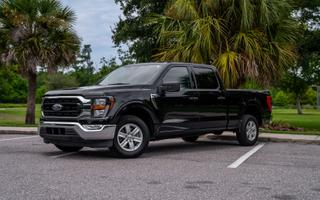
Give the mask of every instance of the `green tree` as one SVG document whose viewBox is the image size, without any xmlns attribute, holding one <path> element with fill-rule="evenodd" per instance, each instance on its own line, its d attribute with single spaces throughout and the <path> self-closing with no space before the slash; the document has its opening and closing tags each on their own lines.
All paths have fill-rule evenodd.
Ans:
<svg viewBox="0 0 320 200">
<path fill-rule="evenodd" d="M 320 83 L 320 29 L 318 28 L 320 24 L 320 0 L 306 1 L 300 0 L 296 0 L 294 6 L 295 4 L 295 18 L 299 21 L 300 25 L 301 34 L 299 38 L 297 46 L 298 58 L 297 60 L 288 71 L 283 78 L 280 83 L 281 88 L 290 92 L 294 94 L 296 100 L 297 114 L 303 114 L 301 103 L 303 97 L 309 89 L 311 85 L 319 85 Z"/>
<path fill-rule="evenodd" d="M 303 114 L 301 103 L 302 99 L 312 84 L 319 84 L 320 70 L 320 56 L 315 53 L 309 52 L 309 55 L 305 48 L 301 48 L 306 51 L 302 54 L 300 54 L 297 64 L 290 68 L 283 78 L 279 84 L 282 89 L 294 94 L 296 102 L 297 112 L 299 114 Z"/>
<path fill-rule="evenodd" d="M 317 91 L 312 88 L 309 88 L 306 92 L 302 99 L 302 103 L 303 105 L 307 105 L 316 106 L 317 104 Z"/>
<path fill-rule="evenodd" d="M 77 81 L 80 85 L 81 86 L 85 86 L 94 84 L 95 82 L 94 74 L 95 70 L 93 61 L 91 59 L 91 54 L 92 52 L 91 45 L 87 45 L 89 44 L 83 46 L 82 50 L 78 53 L 76 61 L 72 66 L 72 67 L 74 70 L 75 71 L 71 72 L 71 75 L 74 76 Z"/>
<path fill-rule="evenodd" d="M 0 87 L 0 103 L 25 103 L 27 96 L 28 89 L 27 86 L 27 82 L 18 74 L 18 70 L 17 66 L 12 66 L 8 67 L 0 66 L 0 78 L 1 82 Z"/>
<path fill-rule="evenodd" d="M 70 74 L 71 73 L 56 72 L 52 74 L 48 73 L 44 71 L 42 71 L 38 73 L 37 80 L 37 90 L 36 101 L 37 103 L 41 103 L 43 95 L 48 91 L 50 90 L 54 90 L 70 88 L 78 87 L 79 85 L 75 77 Z"/>
<path fill-rule="evenodd" d="M 53 75 L 48 76 L 47 83 L 47 90 L 55 90 L 62 89 L 71 88 L 79 86 L 79 84 L 75 78 L 69 75 L 68 75 L 60 72 Z"/>
<path fill-rule="evenodd" d="M 96 80 L 99 81 L 101 80 L 110 73 L 119 67 L 121 66 L 116 63 L 116 58 L 112 58 L 109 60 L 104 59 L 106 58 L 102 58 L 100 64 L 103 66 L 98 70 L 100 71 L 95 74 L 96 78 Z"/>
<path fill-rule="evenodd" d="M 153 31 L 156 26 L 145 24 L 146 19 L 150 13 L 155 13 L 162 14 L 164 10 L 166 3 L 170 0 L 115 0 L 116 3 L 120 5 L 121 9 L 123 12 L 123 16 L 116 25 L 113 31 L 113 41 L 120 49 L 122 45 L 129 45 L 129 52 L 131 59 L 136 60 L 136 62 L 148 62 L 152 59 L 152 55 L 156 52 L 156 50 L 159 46 L 157 43 L 157 35 L 155 35 Z"/>
<path fill-rule="evenodd" d="M 75 13 L 69 8 L 64 6 L 57 0 L 0 0 L 0 39 L 1 48 L 0 52 L 2 60 L 6 63 L 15 63 L 19 65 L 19 70 L 28 80 L 28 94 L 26 120 L 26 124 L 35 124 L 35 118 L 36 82 L 37 74 L 37 67 L 41 67 L 47 69 L 56 68 L 57 65 L 66 65 L 73 61 L 76 53 L 79 47 L 79 40 L 72 28 L 73 23 L 75 20 Z"/>
<path fill-rule="evenodd" d="M 156 15 L 150 19 L 148 24 L 158 24 L 156 31 L 159 36 L 159 41 L 161 48 L 155 58 L 160 61 L 180 61 L 213 64 L 219 69 L 221 75 L 227 86 L 232 87 L 238 87 L 245 82 L 247 78 L 251 79 L 263 84 L 269 83 L 273 80 L 277 79 L 286 68 L 292 64 L 295 59 L 295 45 L 298 29 L 297 22 L 291 18 L 291 14 L 292 8 L 287 0 L 279 0 L 275 1 L 263 0 L 240 0 L 236 1 L 232 0 L 218 1 L 205 0 L 201 1 L 197 0 L 174 0 L 168 6 L 165 11 L 165 15 Z"/>
<path fill-rule="evenodd" d="M 273 100 L 273 104 L 277 106 L 286 106 L 288 105 L 290 100 L 289 99 L 288 95 L 283 91 L 278 91 Z"/>
</svg>

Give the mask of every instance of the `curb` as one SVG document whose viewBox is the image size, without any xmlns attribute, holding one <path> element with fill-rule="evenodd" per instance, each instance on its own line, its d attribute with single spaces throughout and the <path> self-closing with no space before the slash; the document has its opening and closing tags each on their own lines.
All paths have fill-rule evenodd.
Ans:
<svg viewBox="0 0 320 200">
<path fill-rule="evenodd" d="M 1 128 L 0 133 L 0 135 L 35 135 L 39 134 L 37 132 L 37 130 L 33 130 L 29 129 L 25 130 L 16 130 L 9 128 Z"/>
<path fill-rule="evenodd" d="M 314 139 L 304 138 L 306 139 L 301 138 L 297 139 L 298 138 L 281 138 L 269 136 L 265 136 L 261 135 L 258 140 L 260 142 L 279 142 L 294 143 L 309 144 L 313 144 L 320 145 L 320 137 L 318 136 L 314 136 Z M 224 135 L 218 136 L 212 135 L 208 135 L 205 137 L 211 140 L 222 140 L 233 141 L 237 141 L 237 139 L 235 135 Z"/>
</svg>

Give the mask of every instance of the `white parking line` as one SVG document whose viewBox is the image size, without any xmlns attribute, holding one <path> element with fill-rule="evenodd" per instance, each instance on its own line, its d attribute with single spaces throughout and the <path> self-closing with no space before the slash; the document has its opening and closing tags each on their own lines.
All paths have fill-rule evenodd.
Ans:
<svg viewBox="0 0 320 200">
<path fill-rule="evenodd" d="M 244 162 L 251 156 L 255 153 L 265 145 L 265 143 L 262 143 L 256 146 L 248 152 L 242 156 L 234 162 L 227 167 L 228 168 L 229 168 L 233 169 L 238 167 Z"/>
<path fill-rule="evenodd" d="M 69 152 L 71 153 L 66 153 L 54 156 L 52 156 L 50 157 L 54 159 L 59 158 L 71 155 L 78 153 L 79 152 Z"/>
<path fill-rule="evenodd" d="M 40 136 L 29 136 L 27 137 L 22 137 L 14 138 L 4 139 L 0 140 L 0 142 L 9 141 L 16 140 L 25 139 L 36 138 Z"/>
</svg>

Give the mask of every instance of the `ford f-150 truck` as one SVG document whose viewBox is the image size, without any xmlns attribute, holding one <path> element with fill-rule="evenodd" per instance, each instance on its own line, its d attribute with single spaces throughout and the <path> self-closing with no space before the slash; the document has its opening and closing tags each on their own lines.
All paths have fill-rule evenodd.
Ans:
<svg viewBox="0 0 320 200">
<path fill-rule="evenodd" d="M 124 66 L 117 69 L 104 78 L 100 83 L 94 86 L 67 89 L 47 92 L 43 98 L 42 107 L 42 115 L 40 120 L 39 133 L 46 143 L 54 144 L 58 149 L 67 152 L 79 151 L 84 147 L 100 148 L 108 147 L 117 155 L 128 158 L 140 156 L 148 146 L 149 141 L 180 137 L 187 142 L 195 142 L 201 135 L 210 133 L 221 134 L 225 131 L 235 131 L 239 143 L 246 146 L 255 144 L 259 134 L 259 126 L 271 120 L 272 104 L 270 93 L 265 91 L 226 89 L 216 69 L 209 65 L 185 63 L 145 63 Z"/>
</svg>

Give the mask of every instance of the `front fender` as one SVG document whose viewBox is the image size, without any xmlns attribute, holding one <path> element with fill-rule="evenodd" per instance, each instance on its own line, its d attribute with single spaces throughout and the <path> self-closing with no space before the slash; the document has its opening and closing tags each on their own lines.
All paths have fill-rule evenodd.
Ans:
<svg viewBox="0 0 320 200">
<path fill-rule="evenodd" d="M 159 122 L 159 118 L 157 117 L 153 108 L 145 103 L 146 102 L 140 101 L 131 101 L 129 102 L 128 102 L 119 107 L 117 111 L 115 113 L 113 118 L 112 123 L 117 123 L 121 116 L 130 109 L 132 109 L 136 108 L 144 110 L 151 118 L 154 124 L 158 124 Z"/>
</svg>

